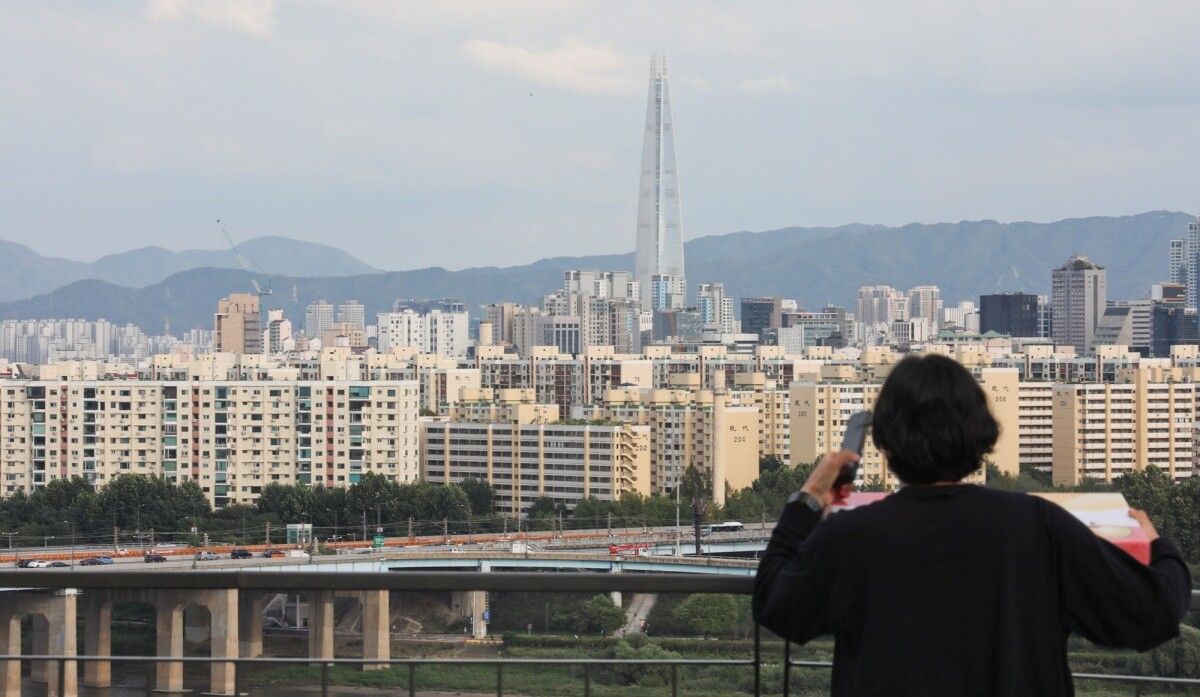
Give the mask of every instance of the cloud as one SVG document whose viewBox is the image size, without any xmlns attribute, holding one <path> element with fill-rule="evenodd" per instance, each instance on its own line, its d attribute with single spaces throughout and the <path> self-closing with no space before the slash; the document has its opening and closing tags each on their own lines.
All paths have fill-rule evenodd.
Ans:
<svg viewBox="0 0 1200 697">
<path fill-rule="evenodd" d="M 560 48 L 539 52 L 519 46 L 484 40 L 468 40 L 462 46 L 463 52 L 478 65 L 495 72 L 519 76 L 541 85 L 590 94 L 633 94 L 639 91 L 640 84 L 634 77 L 634 71 L 626 68 L 627 61 L 607 46 L 597 45 L 581 37 L 567 37 Z"/>
<path fill-rule="evenodd" d="M 743 80 L 736 85 L 737 89 L 749 93 L 756 94 L 778 92 L 791 92 L 793 88 L 787 75 L 781 72 L 776 74 L 762 77 Z"/>
<path fill-rule="evenodd" d="M 272 27 L 276 0 L 148 0 L 147 14 L 150 19 L 157 21 L 175 21 L 200 20 L 226 28 L 263 36 L 269 35 Z"/>
</svg>

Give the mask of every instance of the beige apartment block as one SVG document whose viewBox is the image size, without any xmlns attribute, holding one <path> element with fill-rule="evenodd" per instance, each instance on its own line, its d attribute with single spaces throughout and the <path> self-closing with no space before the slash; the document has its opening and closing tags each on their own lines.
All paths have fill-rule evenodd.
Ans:
<svg viewBox="0 0 1200 697">
<path fill-rule="evenodd" d="M 523 516 L 535 500 L 545 496 L 572 509 L 582 499 L 591 496 L 604 500 L 617 500 L 628 494 L 650 495 L 650 475 L 649 429 L 643 426 L 609 425 L 442 422 L 423 423 L 423 477 L 429 481 L 440 484 L 458 483 L 469 478 L 483 479 L 494 487 L 497 509 L 513 516 Z"/>
<path fill-rule="evenodd" d="M 749 485 L 758 477 L 761 449 L 760 408 L 738 404 L 733 393 L 714 393 L 709 390 L 695 389 L 699 376 L 691 374 L 676 376 L 674 381 L 681 389 L 659 390 L 616 389 L 606 392 L 602 406 L 577 408 L 573 413 L 578 418 L 649 426 L 650 433 L 651 470 L 650 475 L 651 492 L 663 494 L 673 492 L 689 466 L 714 477 L 714 501 L 723 502 L 726 486 L 735 491 Z"/>
<path fill-rule="evenodd" d="M 1018 465 L 1023 466 L 1031 466 L 1042 472 L 1050 473 L 1054 458 L 1053 449 L 1053 394 L 1054 382 L 1021 381 L 1019 389 L 1018 425 L 1019 441 Z"/>
<path fill-rule="evenodd" d="M 0 471 L 6 495 L 39 487 L 55 479 L 81 476 L 99 487 L 125 472 L 160 476 L 176 482 L 195 480 L 215 506 L 255 502 L 263 485 L 274 482 L 343 487 L 354 483 L 370 470 L 404 483 L 419 477 L 418 385 L 414 382 L 270 381 L 214 381 L 176 382 L 121 380 L 56 382 L 11 380 L 0 382 Z"/>
<path fill-rule="evenodd" d="M 1195 383 L 1151 382 L 1151 370 L 1134 370 L 1121 374 L 1127 381 L 1115 384 L 1056 384 L 1053 388 L 1053 457 L 1052 476 L 1055 484 L 1074 485 L 1086 478 L 1096 478 L 1109 482 L 1127 472 L 1141 470 L 1150 465 L 1160 468 L 1175 480 L 1187 478 L 1195 473 L 1193 438 L 1196 419 L 1196 387 Z"/>
<path fill-rule="evenodd" d="M 793 384 L 790 389 L 791 411 L 791 462 L 793 466 L 813 462 L 840 448 L 847 422 L 852 415 L 862 410 L 873 410 L 882 383 L 823 383 L 803 382 Z M 859 484 L 877 477 L 886 487 L 893 488 L 900 483 L 887 466 L 886 458 L 874 445 L 872 438 L 868 434 L 858 471 Z M 1008 387 L 1015 392 L 1016 382 L 1008 383 L 1009 375 L 996 375 L 992 385 L 985 384 L 984 388 L 991 402 L 1002 396 L 1007 400 L 1009 395 L 1003 388 Z M 991 457 L 1002 470 L 1014 469 L 1016 465 L 1007 460 L 997 462 L 996 457 L 1009 458 L 1016 455 L 1015 437 L 1010 442 L 1002 444 Z M 964 481 L 982 483 L 985 475 L 982 468 Z M 1016 418 L 1013 412 L 1012 424 L 1007 427 L 1015 432 Z M 1000 422 L 1002 434 L 1007 424 Z M 996 416 L 1001 417 L 1007 415 L 1007 410 Z M 998 389 L 994 392 L 989 388 L 993 385 Z"/>
</svg>

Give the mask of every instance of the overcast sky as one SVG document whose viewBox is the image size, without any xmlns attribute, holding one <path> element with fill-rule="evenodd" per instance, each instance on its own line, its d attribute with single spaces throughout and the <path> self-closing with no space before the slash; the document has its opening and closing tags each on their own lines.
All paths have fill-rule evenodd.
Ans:
<svg viewBox="0 0 1200 697">
<path fill-rule="evenodd" d="M 0 236 L 46 254 L 84 260 L 149 244 L 175 249 L 223 247 L 217 217 L 238 240 L 273 234 L 333 244 L 383 269 L 517 264 L 547 256 L 631 252 L 650 52 L 668 53 L 686 238 L 789 226 L 957 221 L 962 219 L 1035 220 L 1200 208 L 1200 2 L 1007 0 L 992 2 L 886 1 L 670 2 L 245 1 L 5 2 L 0 34 Z"/>
</svg>

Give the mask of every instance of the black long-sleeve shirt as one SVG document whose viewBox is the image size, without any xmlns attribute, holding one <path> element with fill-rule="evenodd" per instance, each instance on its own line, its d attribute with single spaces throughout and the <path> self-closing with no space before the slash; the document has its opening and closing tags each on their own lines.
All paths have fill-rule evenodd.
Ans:
<svg viewBox="0 0 1200 697">
<path fill-rule="evenodd" d="M 906 487 L 877 503 L 833 514 L 825 521 L 802 503 L 789 503 L 774 531 L 756 576 L 753 604 L 756 621 L 781 636 L 800 643 L 828 633 L 835 637 L 832 695 L 1073 695 L 1066 645 L 1071 631 L 1105 646 L 1145 650 L 1174 637 L 1190 603 L 1191 577 L 1177 548 L 1163 537 L 1152 542 L 1149 566 L 1098 537 L 1064 509 L 1041 498 L 969 485 Z"/>
</svg>

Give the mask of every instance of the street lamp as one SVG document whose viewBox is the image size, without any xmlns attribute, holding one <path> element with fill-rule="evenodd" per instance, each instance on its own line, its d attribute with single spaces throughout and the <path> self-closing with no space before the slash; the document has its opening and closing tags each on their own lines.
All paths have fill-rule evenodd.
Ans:
<svg viewBox="0 0 1200 697">
<path fill-rule="evenodd" d="M 337 509 L 331 509 L 327 508 L 325 512 L 332 512 L 334 517 L 334 526 L 333 541 L 336 543 L 338 540 L 338 513 Z"/>
<path fill-rule="evenodd" d="M 140 526 L 140 515 L 142 508 L 145 504 L 145 502 L 138 504 L 136 508 L 136 521 L 135 536 L 140 544 L 141 539 Z"/>
<path fill-rule="evenodd" d="M 47 536 L 44 536 L 44 547 L 48 549 L 48 540 L 51 539 L 55 539 L 55 535 L 51 535 Z"/>
<path fill-rule="evenodd" d="M 73 569 L 75 565 L 75 547 L 76 525 L 73 520 L 69 521 L 63 521 L 63 523 L 69 523 L 71 526 L 71 549 L 70 553 L 71 567 Z"/>
<path fill-rule="evenodd" d="M 11 550 L 12 548 L 12 536 L 19 534 L 15 532 L 6 532 L 0 533 L 8 537 L 8 549 Z"/>
</svg>

